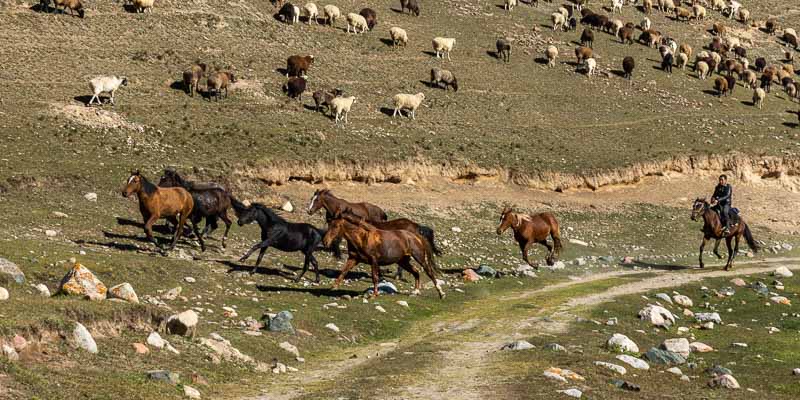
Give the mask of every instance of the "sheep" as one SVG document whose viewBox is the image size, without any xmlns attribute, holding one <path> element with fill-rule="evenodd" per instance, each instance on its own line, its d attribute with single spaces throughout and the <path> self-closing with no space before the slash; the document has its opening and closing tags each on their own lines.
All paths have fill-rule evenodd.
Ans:
<svg viewBox="0 0 800 400">
<path fill-rule="evenodd" d="M 656 47 L 661 40 L 661 35 L 657 31 L 650 29 L 652 30 L 643 31 L 639 37 L 639 41 L 645 44 L 649 47 Z"/>
<path fill-rule="evenodd" d="M 338 7 L 334 5 L 325 5 L 323 9 L 325 18 L 327 24 L 333 26 L 337 19 L 341 17 L 341 13 Z"/>
<path fill-rule="evenodd" d="M 450 54 L 455 44 L 456 40 L 457 39 L 453 38 L 435 37 L 432 41 L 432 46 L 437 58 L 443 58 L 446 54 L 448 61 L 451 61 Z"/>
<path fill-rule="evenodd" d="M 553 13 L 551 14 L 551 18 L 553 25 L 553 31 L 559 30 L 563 31 L 567 30 L 565 28 L 566 20 L 564 16 L 560 13 Z"/>
<path fill-rule="evenodd" d="M 629 44 L 633 44 L 634 40 L 633 41 L 633 36 L 635 32 L 633 28 L 627 27 L 623 27 L 620 31 L 618 36 L 623 44 L 627 42 Z"/>
<path fill-rule="evenodd" d="M 750 18 L 750 11 L 746 9 L 740 9 L 738 15 L 740 22 L 744 24 L 747 24 Z"/>
<path fill-rule="evenodd" d="M 505 2 L 504 7 L 506 11 L 511 11 L 517 4 L 517 0 L 505 0 Z"/>
<path fill-rule="evenodd" d="M 795 69 L 793 64 L 791 63 L 787 64 L 783 64 L 782 69 L 791 75 L 794 75 L 795 73 Z"/>
<path fill-rule="evenodd" d="M 683 19 L 688 22 L 692 17 L 693 16 L 692 11 L 683 7 L 675 7 L 673 10 L 675 16 L 675 20 L 679 22 L 682 18 Z"/>
<path fill-rule="evenodd" d="M 194 92 L 198 90 L 198 84 L 205 74 L 207 69 L 207 65 L 203 63 L 194 64 L 187 70 L 183 74 L 183 78 L 184 88 L 187 94 L 193 97 Z"/>
<path fill-rule="evenodd" d="M 785 61 L 793 63 L 794 59 L 794 53 L 790 51 L 784 51 L 784 55 Z"/>
<path fill-rule="evenodd" d="M 661 63 L 661 69 L 670 74 L 672 73 L 672 70 L 674 61 L 674 57 L 672 52 L 667 52 L 664 56 Z"/>
<path fill-rule="evenodd" d="M 698 78 L 701 80 L 705 80 L 708 77 L 709 73 L 709 65 L 704 61 L 697 61 L 695 64 L 695 70 L 698 74 Z"/>
<path fill-rule="evenodd" d="M 212 95 L 217 102 L 221 94 L 221 90 L 224 89 L 225 91 L 224 99 L 228 97 L 228 89 L 231 84 L 236 82 L 236 79 L 233 73 L 225 71 L 220 71 L 210 74 L 207 78 L 207 92 L 210 100 Z"/>
<path fill-rule="evenodd" d="M 392 27 L 389 31 L 393 46 L 397 46 L 401 44 L 405 47 L 408 42 L 408 37 L 407 32 L 403 29 L 399 27 Z"/>
<path fill-rule="evenodd" d="M 315 60 L 313 55 L 302 56 L 298 55 L 293 55 L 287 58 L 286 77 L 300 77 L 306 75 L 308 71 L 313 64 Z"/>
<path fill-rule="evenodd" d="M 579 46 L 575 48 L 575 52 L 576 60 L 577 64 L 582 64 L 584 59 L 592 58 L 593 56 L 593 52 L 591 48 L 586 47 L 582 46 Z"/>
<path fill-rule="evenodd" d="M 753 105 L 759 109 L 762 109 L 764 100 L 766 96 L 766 92 L 761 88 L 755 88 L 753 93 L 752 102 L 753 100 Z"/>
<path fill-rule="evenodd" d="M 686 53 L 680 52 L 682 53 L 678 53 L 677 58 L 677 65 L 679 69 L 685 70 L 689 57 Z"/>
<path fill-rule="evenodd" d="M 710 53 L 708 51 L 702 50 L 701 52 L 697 54 L 696 59 L 696 61 L 704 60 L 709 57 L 710 57 Z"/>
<path fill-rule="evenodd" d="M 756 58 L 754 66 L 755 66 L 755 70 L 758 72 L 762 72 L 766 66 L 767 64 L 766 59 L 763 57 L 759 57 L 757 58 Z"/>
<path fill-rule="evenodd" d="M 731 5 L 727 8 L 728 12 L 728 19 L 732 19 L 737 15 L 741 5 L 738 1 L 732 0 L 731 1 Z"/>
<path fill-rule="evenodd" d="M 679 48 L 679 52 L 681 53 L 685 53 L 689 60 L 692 56 L 693 50 L 691 46 L 690 45 L 686 43 L 682 43 Z"/>
<path fill-rule="evenodd" d="M 624 0 L 612 0 L 612 14 L 616 12 L 622 13 L 622 8 L 624 4 Z"/>
<path fill-rule="evenodd" d="M 658 49 L 658 50 L 663 62 L 664 57 L 669 53 L 672 53 L 672 51 L 669 46 L 664 45 L 660 45 Z"/>
<path fill-rule="evenodd" d="M 564 7 L 562 6 L 558 8 L 558 13 L 559 13 L 563 16 L 565 21 L 569 19 L 571 15 L 569 11 Z"/>
<path fill-rule="evenodd" d="M 346 17 L 347 21 L 347 33 L 349 33 L 352 26 L 354 34 L 363 33 L 368 29 L 368 25 L 366 19 L 362 16 L 358 14 L 354 13 L 348 13 Z M 359 27 L 362 30 L 359 33 Z"/>
<path fill-rule="evenodd" d="M 425 97 L 424 93 L 421 92 L 413 95 L 411 94 L 398 94 L 393 97 L 394 109 L 393 118 L 399 113 L 402 115 L 401 109 L 411 109 L 411 118 L 415 120 L 415 114 L 416 110 L 421 104 Z"/>
<path fill-rule="evenodd" d="M 673 1 L 674 0 L 658 0 L 659 7 L 661 12 L 666 13 L 671 12 L 676 7 Z"/>
<path fill-rule="evenodd" d="M 773 17 L 769 17 L 765 23 L 765 30 L 769 35 L 773 35 L 776 33 L 778 25 L 777 20 Z"/>
<path fill-rule="evenodd" d="M 128 82 L 127 78 L 123 76 L 99 76 L 90 80 L 90 84 L 93 94 L 88 104 L 91 105 L 96 98 L 99 104 L 102 104 L 100 100 L 99 95 L 103 93 L 110 93 L 110 101 L 113 106 L 114 104 L 114 92 L 121 86 L 127 86 Z"/>
<path fill-rule="evenodd" d="M 313 93 L 312 97 L 315 103 L 315 111 L 319 112 L 322 106 L 327 106 L 329 112 L 332 112 L 331 101 L 335 98 L 340 97 L 344 94 L 341 89 L 336 88 L 330 91 L 317 90 Z"/>
<path fill-rule="evenodd" d="M 651 20 L 648 18 L 646 17 L 641 21 L 640 26 L 643 31 L 648 30 L 651 28 L 652 24 Z"/>
<path fill-rule="evenodd" d="M 718 11 L 722 11 L 726 6 L 726 4 L 724 0 L 712 0 L 712 9 Z"/>
<path fill-rule="evenodd" d="M 787 32 L 791 30 L 790 28 L 786 28 L 784 32 L 784 36 L 783 38 L 786 43 L 791 46 L 796 50 L 800 50 L 798 38 L 796 34 L 792 34 Z M 791 29 L 792 33 L 793 32 L 795 31 Z"/>
<path fill-rule="evenodd" d="M 726 26 L 721 23 L 714 23 L 712 26 L 712 33 L 715 35 L 720 36 L 724 36 L 726 32 Z"/>
<path fill-rule="evenodd" d="M 547 67 L 555 67 L 556 60 L 559 54 L 558 49 L 556 46 L 551 45 L 547 47 L 545 51 L 545 55 L 548 61 L 547 65 L 549 66 Z"/>
<path fill-rule="evenodd" d="M 435 67 L 431 69 L 431 84 L 441 88 L 441 84 L 444 84 L 444 89 L 447 90 L 449 86 L 453 88 L 456 93 L 458 90 L 458 84 L 457 79 L 451 71 L 438 68 Z"/>
<path fill-rule="evenodd" d="M 368 8 L 364 8 L 358 13 L 365 18 L 368 27 L 370 31 L 376 26 L 378 22 L 377 17 L 377 12 L 372 9 Z"/>
<path fill-rule="evenodd" d="M 632 80 L 632 73 L 635 67 L 635 62 L 634 58 L 630 56 L 626 56 L 623 60 L 622 66 L 623 64 L 624 77 L 629 80 Z"/>
<path fill-rule="evenodd" d="M 737 46 L 733 48 L 734 55 L 735 54 L 738 59 L 743 59 L 747 58 L 747 49 L 741 46 Z"/>
<path fill-rule="evenodd" d="M 299 22 L 299 8 L 291 4 L 293 3 L 285 2 L 278 12 L 278 19 L 283 22 L 290 24 L 294 24 L 295 22 Z"/>
<path fill-rule="evenodd" d="M 726 80 L 728 87 L 728 95 L 732 95 L 736 86 L 736 78 L 732 76 L 725 76 L 724 79 Z"/>
<path fill-rule="evenodd" d="M 718 97 L 722 97 L 723 95 L 727 95 L 728 91 L 728 84 L 727 80 L 721 77 L 719 77 L 715 79 L 714 87 L 717 92 L 718 96 Z"/>
<path fill-rule="evenodd" d="M 742 79 L 745 83 L 745 87 L 750 87 L 748 88 L 754 89 L 759 86 L 758 85 L 758 77 L 756 73 L 754 71 L 750 70 L 744 70 Z"/>
<path fill-rule="evenodd" d="M 590 14 L 583 17 L 580 22 L 585 25 L 589 25 L 596 28 L 602 28 L 608 21 L 608 17 L 602 15 L 594 14 Z"/>
<path fill-rule="evenodd" d="M 722 61 L 722 58 L 720 54 L 715 52 L 711 52 L 710 54 L 710 58 L 713 59 L 714 64 L 709 64 L 710 67 L 712 67 L 712 70 L 718 71 L 720 65 Z"/>
<path fill-rule="evenodd" d="M 797 34 L 795 29 L 791 28 L 785 28 L 783 32 L 783 37 L 785 41 L 787 37 L 792 36 L 797 37 Z"/>
<path fill-rule="evenodd" d="M 797 97 L 797 90 L 796 83 L 792 82 L 793 83 L 788 84 L 785 89 L 787 94 L 789 97 L 790 101 L 794 101 Z"/>
<path fill-rule="evenodd" d="M 154 4 L 154 0 L 132 0 L 133 6 L 137 13 L 143 13 L 146 11 L 152 13 L 152 11 Z"/>
<path fill-rule="evenodd" d="M 416 0 L 400 0 L 401 4 L 401 12 L 405 12 L 407 8 L 411 14 L 412 13 L 416 16 L 420 16 L 420 11 L 418 1 Z"/>
<path fill-rule="evenodd" d="M 350 96 L 348 97 L 337 97 L 330 101 L 330 107 L 332 112 L 335 116 L 335 124 L 338 125 L 343 119 L 345 126 L 348 122 L 348 115 L 350 111 L 352 106 L 356 101 L 356 96 Z M 342 114 L 344 114 L 342 119 Z"/>
<path fill-rule="evenodd" d="M 497 52 L 496 54 L 497 58 L 501 59 L 506 63 L 510 62 L 511 49 L 512 49 L 511 39 L 505 38 L 501 38 L 496 41 L 496 46 Z"/>
<path fill-rule="evenodd" d="M 574 31 L 577 29 L 578 21 L 576 17 L 571 17 L 567 20 L 566 25 L 566 30 L 569 31 Z"/>
<path fill-rule="evenodd" d="M 595 73 L 596 67 L 596 60 L 593 58 L 587 58 L 584 63 L 587 76 L 587 77 L 591 77 Z"/>
<path fill-rule="evenodd" d="M 738 37 L 734 37 L 733 36 L 726 38 L 725 42 L 728 48 L 730 49 L 741 46 L 741 41 Z"/>
<path fill-rule="evenodd" d="M 62 13 L 66 13 L 66 10 L 69 9 L 70 15 L 74 15 L 74 11 L 77 11 L 79 18 L 85 18 L 85 11 L 82 4 L 79 0 L 53 0 L 54 5 L 53 12 L 58 9 L 59 6 L 61 6 L 63 11 Z M 43 0 L 39 3 L 44 5 L 46 10 L 49 3 L 49 0 Z"/>
<path fill-rule="evenodd" d="M 621 20 L 617 19 L 610 21 L 610 28 L 607 33 L 613 34 L 613 36 L 617 37 L 620 31 L 624 26 L 624 24 Z"/>
<path fill-rule="evenodd" d="M 693 14 L 695 19 L 698 20 L 705 20 L 707 13 L 707 12 L 706 8 L 701 5 L 698 4 L 694 4 L 692 8 Z"/>
<path fill-rule="evenodd" d="M 304 78 L 300 77 L 292 77 L 284 84 L 282 88 L 283 92 L 287 94 L 289 98 L 297 99 L 298 101 L 302 101 L 302 94 L 306 91 L 307 82 Z"/>
<path fill-rule="evenodd" d="M 313 3 L 308 3 L 304 5 L 303 11 L 304 15 L 308 17 L 307 24 L 318 23 L 317 19 L 319 15 L 317 6 Z"/>
<path fill-rule="evenodd" d="M 774 75 L 771 71 L 765 70 L 760 79 L 760 87 L 764 89 L 767 93 L 770 93 L 771 89 L 771 85 L 774 79 Z"/>
<path fill-rule="evenodd" d="M 726 71 L 729 76 L 733 74 L 734 71 L 735 73 L 736 65 L 738 64 L 735 60 L 731 59 L 726 59 L 720 66 L 720 72 Z"/>
<path fill-rule="evenodd" d="M 594 34 L 591 28 L 585 28 L 581 35 L 580 39 L 580 43 L 582 46 L 586 46 L 590 48 L 592 48 L 594 36 Z"/>
<path fill-rule="evenodd" d="M 642 7 L 645 14 L 650 14 L 652 10 L 653 6 L 653 0 L 643 0 L 642 3 Z"/>
</svg>

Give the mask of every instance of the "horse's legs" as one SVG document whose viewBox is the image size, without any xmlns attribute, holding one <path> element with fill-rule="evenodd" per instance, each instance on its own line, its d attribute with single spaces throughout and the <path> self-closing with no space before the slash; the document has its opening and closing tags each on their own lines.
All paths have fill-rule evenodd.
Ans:
<svg viewBox="0 0 800 400">
<path fill-rule="evenodd" d="M 734 238 L 734 245 L 733 254 L 731 258 L 731 267 L 733 267 L 733 263 L 735 259 L 738 254 L 741 235 L 736 235 Z"/>
<path fill-rule="evenodd" d="M 528 257 L 528 253 L 530 246 L 531 242 L 519 242 L 519 244 L 522 255 L 523 260 L 529 265 L 533 267 L 537 270 L 539 269 L 538 265 L 535 265 L 531 263 Z"/>
<path fill-rule="evenodd" d="M 320 282 L 320 276 L 319 265 L 313 253 L 309 254 L 310 261 L 315 271 L 315 282 L 318 283 Z"/>
<path fill-rule="evenodd" d="M 412 293 L 416 295 L 420 293 L 421 285 L 420 278 L 420 274 L 418 270 L 411 264 L 409 259 L 408 258 L 401 260 L 398 264 L 400 268 L 398 268 L 398 272 L 404 269 L 411 273 L 415 279 L 415 287 Z"/>
<path fill-rule="evenodd" d="M 270 240 L 269 238 L 261 242 L 257 243 L 250 248 L 239 260 L 239 262 L 243 262 L 252 255 L 252 253 L 259 249 L 265 249 L 269 247 L 270 245 Z"/>
<path fill-rule="evenodd" d="M 709 239 L 709 238 L 704 236 L 701 243 L 699 250 L 699 264 L 700 268 L 704 268 L 703 257 L 704 248 Z"/>
<path fill-rule="evenodd" d="M 733 259 L 735 255 L 733 251 L 731 243 L 733 237 L 729 236 L 725 238 L 727 250 L 728 250 L 728 258 L 724 269 L 726 270 L 726 271 L 730 269 L 732 265 Z"/>
<path fill-rule="evenodd" d="M 230 219 L 227 214 L 227 210 L 226 210 L 219 214 L 219 217 L 222 219 L 226 226 L 224 234 L 222 238 L 222 247 L 226 249 L 226 245 L 225 243 L 232 223 Z"/>
<path fill-rule="evenodd" d="M 718 239 L 716 239 L 715 244 L 713 251 L 713 253 L 719 258 L 717 259 L 721 259 L 723 258 L 719 251 L 720 240 Z"/>
<path fill-rule="evenodd" d="M 371 265 L 371 273 L 373 284 L 373 296 L 376 297 L 378 296 L 378 287 L 380 268 L 377 263 L 376 261 L 373 261 Z"/>
<path fill-rule="evenodd" d="M 348 258 L 345 264 L 335 282 L 333 286 L 333 288 L 338 288 L 346 275 L 351 269 L 357 265 L 357 261 L 356 260 L 352 258 Z"/>
<path fill-rule="evenodd" d="M 546 247 L 548 251 L 548 256 L 547 254 L 546 261 L 547 265 L 552 266 L 554 263 L 553 254 L 554 250 L 554 246 L 552 246 L 548 243 L 546 239 L 541 240 L 539 243 Z"/>
<path fill-rule="evenodd" d="M 442 300 L 445 296 L 445 293 L 441 288 L 435 275 L 434 264 L 431 251 L 426 250 L 421 251 L 423 252 L 415 251 L 412 255 L 416 262 L 420 264 L 427 275 L 428 275 Z"/>
<path fill-rule="evenodd" d="M 152 231 L 153 226 L 158 219 L 158 215 L 154 214 L 150 214 L 147 218 L 145 222 L 144 228 L 147 239 L 153 243 L 157 248 L 161 248 L 158 243 L 154 238 Z"/>
<path fill-rule="evenodd" d="M 251 274 L 257 273 L 256 272 L 259 266 L 268 247 L 265 247 L 261 248 L 255 264 L 253 269 L 251 272 Z"/>
<path fill-rule="evenodd" d="M 194 219 L 193 218 L 191 222 L 192 224 L 192 229 L 196 237 L 197 237 L 201 247 L 201 251 L 204 252 L 205 250 L 205 246 L 203 237 L 200 233 L 198 227 L 198 223 L 199 222 Z"/>
<path fill-rule="evenodd" d="M 188 218 L 188 212 L 181 212 L 179 215 L 179 223 L 176 228 L 176 231 L 174 235 L 173 240 L 169 248 L 171 251 L 175 246 L 180 237 L 183 232 L 183 228 Z"/>
<path fill-rule="evenodd" d="M 307 272 L 310 262 L 311 253 L 309 252 L 308 252 L 304 254 L 304 260 L 302 272 L 294 279 L 294 282 L 299 282 L 303 275 Z M 318 274 L 317 277 L 318 279 Z"/>
</svg>

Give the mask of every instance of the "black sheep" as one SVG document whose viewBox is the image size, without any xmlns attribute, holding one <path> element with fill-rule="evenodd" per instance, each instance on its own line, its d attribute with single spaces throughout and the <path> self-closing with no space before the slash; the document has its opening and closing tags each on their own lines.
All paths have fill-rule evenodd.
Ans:
<svg viewBox="0 0 800 400">
<path fill-rule="evenodd" d="M 633 57 L 629 56 L 628 56 L 623 59 L 623 63 L 624 77 L 628 79 L 628 80 L 632 80 L 632 73 L 635 67 L 635 61 Z"/>
<path fill-rule="evenodd" d="M 278 19 L 281 21 L 289 24 L 293 24 L 295 20 L 299 19 L 299 15 L 297 14 L 295 6 L 291 3 L 287 2 L 282 6 L 278 12 Z"/>
<path fill-rule="evenodd" d="M 594 34 L 591 28 L 585 28 L 581 35 L 580 40 L 582 46 L 587 46 L 591 48 L 593 47 Z"/>
<path fill-rule="evenodd" d="M 674 57 L 673 53 L 669 52 L 667 52 L 664 56 L 662 60 L 661 66 L 664 71 L 671 74 L 674 61 Z"/>
<path fill-rule="evenodd" d="M 287 83 L 283 87 L 283 91 L 291 98 L 297 99 L 301 102 L 303 93 L 306 89 L 306 79 L 299 77 L 294 77 L 289 79 Z"/>
</svg>

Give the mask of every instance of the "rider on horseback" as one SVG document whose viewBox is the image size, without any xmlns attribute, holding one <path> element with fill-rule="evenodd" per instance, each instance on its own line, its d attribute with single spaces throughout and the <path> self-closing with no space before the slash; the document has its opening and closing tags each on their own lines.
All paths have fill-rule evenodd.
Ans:
<svg viewBox="0 0 800 400">
<path fill-rule="evenodd" d="M 731 185 L 727 183 L 727 176 L 723 174 L 719 176 L 719 183 L 715 188 L 714 192 L 711 199 L 711 205 L 715 211 L 717 211 L 720 217 L 720 221 L 723 227 L 722 235 L 727 235 L 730 230 L 730 219 L 729 215 L 732 201 L 732 189 Z"/>
</svg>

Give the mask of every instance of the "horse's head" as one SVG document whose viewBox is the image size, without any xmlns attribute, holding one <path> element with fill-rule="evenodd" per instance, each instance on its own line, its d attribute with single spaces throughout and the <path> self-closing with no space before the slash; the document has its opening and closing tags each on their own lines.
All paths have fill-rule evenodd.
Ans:
<svg viewBox="0 0 800 400">
<path fill-rule="evenodd" d="M 126 198 L 135 193 L 138 193 L 142 188 L 142 177 L 139 170 L 132 171 L 122 192 L 122 196 Z"/>
<path fill-rule="evenodd" d="M 322 202 L 321 197 L 330 191 L 326 189 L 317 189 L 312 197 L 307 211 L 309 215 L 312 215 L 319 210 L 323 206 Z"/>
<path fill-rule="evenodd" d="M 696 221 L 698 216 L 702 214 L 705 210 L 707 208 L 708 204 L 705 198 L 697 198 L 693 203 L 691 216 L 691 220 Z"/>
<path fill-rule="evenodd" d="M 510 226 L 514 223 L 515 217 L 512 208 L 508 207 L 504 207 L 501 213 L 500 221 L 500 225 L 498 227 L 496 231 L 499 236 Z"/>
<path fill-rule="evenodd" d="M 322 246 L 329 248 L 335 240 L 339 239 L 343 235 L 346 228 L 347 223 L 345 219 L 341 218 L 341 214 L 338 214 L 338 217 L 330 221 L 328 225 L 328 229 L 322 241 Z"/>
<path fill-rule="evenodd" d="M 252 205 L 248 207 L 241 203 L 237 201 L 238 204 L 234 204 L 234 212 L 237 217 L 237 221 L 239 226 L 243 226 L 251 223 L 255 221 L 257 212 L 256 208 Z"/>
<path fill-rule="evenodd" d="M 163 187 L 175 187 L 180 186 L 177 177 L 177 171 L 171 168 L 165 169 L 163 174 L 159 181 L 158 186 Z"/>
</svg>

